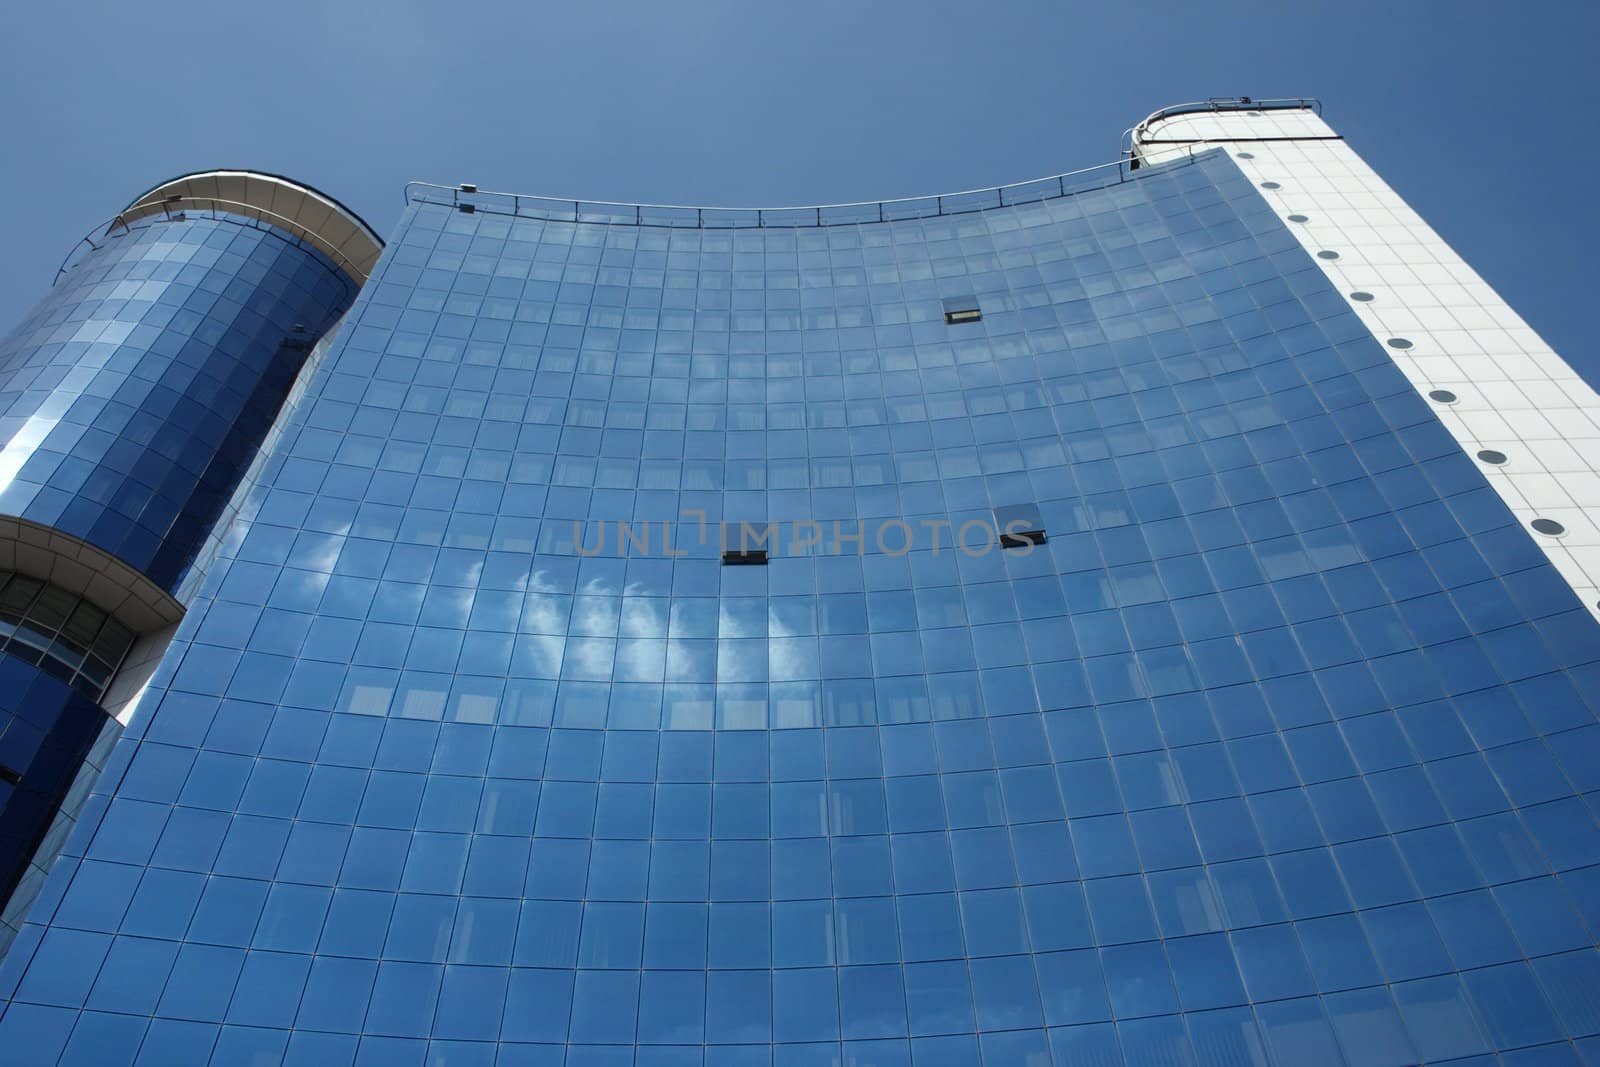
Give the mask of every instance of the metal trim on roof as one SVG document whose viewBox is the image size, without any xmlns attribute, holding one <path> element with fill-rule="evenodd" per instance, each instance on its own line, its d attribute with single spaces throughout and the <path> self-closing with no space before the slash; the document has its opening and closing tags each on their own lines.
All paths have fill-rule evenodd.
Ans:
<svg viewBox="0 0 1600 1067">
<path fill-rule="evenodd" d="M 181 175 L 155 186 L 131 202 L 118 217 L 124 223 L 177 210 L 208 209 L 246 216 L 285 229 L 325 254 L 359 286 L 367 280 L 383 248 L 383 241 L 362 218 L 333 198 L 305 184 L 284 177 L 256 171 L 219 169 Z"/>
</svg>

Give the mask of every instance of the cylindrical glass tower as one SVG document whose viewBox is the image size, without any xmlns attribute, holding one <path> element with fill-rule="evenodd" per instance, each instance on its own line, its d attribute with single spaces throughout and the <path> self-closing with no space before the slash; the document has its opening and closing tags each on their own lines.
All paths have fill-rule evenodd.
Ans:
<svg viewBox="0 0 1600 1067">
<path fill-rule="evenodd" d="M 86 541 L 121 559 L 167 591 L 173 591 L 257 448 L 310 347 L 349 307 L 380 245 L 365 224 L 324 196 L 285 180 L 240 172 L 208 172 L 166 182 L 137 200 L 70 262 L 51 291 L 0 348 L 0 514 L 19 516 Z"/>
<path fill-rule="evenodd" d="M 368 226 L 340 204 L 308 187 L 267 174 L 213 170 L 172 179 L 142 195 L 70 255 L 51 290 L 0 346 L 0 901 L 41 861 L 41 845 L 86 757 L 129 694 L 118 690 L 118 667 L 137 660 L 152 666 L 160 650 L 138 646 L 142 637 L 164 637 L 182 614 L 183 580 L 255 455 L 312 347 L 348 309 L 382 246 Z"/>
</svg>

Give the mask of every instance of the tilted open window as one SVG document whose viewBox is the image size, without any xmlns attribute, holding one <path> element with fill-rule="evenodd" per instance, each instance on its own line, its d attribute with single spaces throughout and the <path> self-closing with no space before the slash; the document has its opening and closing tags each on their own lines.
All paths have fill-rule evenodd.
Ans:
<svg viewBox="0 0 1600 1067">
<path fill-rule="evenodd" d="M 943 305 L 946 324 L 960 324 L 979 321 L 981 317 L 981 311 L 976 296 L 967 295 L 944 298 Z"/>
<path fill-rule="evenodd" d="M 1047 537 L 1042 515 L 1037 505 L 1026 503 L 997 506 L 993 512 L 1000 543 L 1004 548 L 1017 548 L 1046 543 Z"/>
</svg>

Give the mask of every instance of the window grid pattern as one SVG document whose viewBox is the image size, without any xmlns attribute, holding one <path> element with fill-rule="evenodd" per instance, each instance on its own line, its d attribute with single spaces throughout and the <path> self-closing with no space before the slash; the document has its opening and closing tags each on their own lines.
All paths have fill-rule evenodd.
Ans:
<svg viewBox="0 0 1600 1067">
<path fill-rule="evenodd" d="M 221 215 L 185 218 L 180 212 L 172 220 L 150 219 L 113 232 L 72 267 L 18 329 L 0 342 L 0 511 L 58 528 L 116 555 L 169 591 L 174 591 L 263 438 L 310 346 L 355 298 L 355 286 L 320 253 L 261 223 Z"/>
<path fill-rule="evenodd" d="M 1338 290 L 1352 300 L 1352 309 L 1378 338 L 1404 339 L 1410 348 L 1390 347 L 1390 356 L 1418 390 L 1437 402 L 1434 410 L 1465 451 L 1479 459 L 1486 478 L 1527 526 L 1544 517 L 1562 524 L 1565 534 L 1534 538 L 1592 613 L 1600 617 L 1600 428 L 1600 396 L 1348 145 L 1311 112 L 1244 112 L 1235 110 L 1187 117 L 1158 136 L 1217 140 L 1245 138 L 1232 155 L 1243 172 L 1259 183 L 1271 180 L 1279 187 L 1266 195 Z M 1187 147 L 1146 147 L 1157 158 Z"/>
<path fill-rule="evenodd" d="M 0 769 L 0 878 L 0 897 L 10 898 L 69 789 L 81 764 L 110 720 L 92 697 L 62 680 L 47 659 L 43 664 L 16 655 L 8 648 L 0 653 Z M 20 917 L 7 914 L 0 928 L 0 955 L 10 943 Z"/>
<path fill-rule="evenodd" d="M 1596 818 L 1600 630 L 1391 360 L 1232 162 L 1213 154 L 1102 191 L 957 217 L 799 231 L 683 231 L 542 221 L 414 203 L 309 390 L 154 683 L 160 705 L 132 724 L 0 974 L 0 1043 L 68 1061 L 198 1062 L 737 1065 L 1438 1062 L 1519 1050 L 1535 1062 L 1577 1062 L 1600 1030 L 1600 831 Z M 724 567 L 681 514 L 711 522 L 836 522 L 866 550 L 774 552 L 767 567 Z M 996 507 L 1036 504 L 1050 538 L 1027 552 L 937 552 L 923 519 L 992 521 Z M 602 521 L 672 523 L 676 556 L 595 540 Z M 982 321 L 946 327 L 941 298 L 973 293 Z M 879 550 L 876 532 L 897 519 L 914 527 L 910 553 Z"/>
<path fill-rule="evenodd" d="M 98 703 L 112 675 L 133 643 L 134 634 L 99 608 L 75 594 L 24 575 L 0 572 L 0 652 L 42 668 Z"/>
</svg>

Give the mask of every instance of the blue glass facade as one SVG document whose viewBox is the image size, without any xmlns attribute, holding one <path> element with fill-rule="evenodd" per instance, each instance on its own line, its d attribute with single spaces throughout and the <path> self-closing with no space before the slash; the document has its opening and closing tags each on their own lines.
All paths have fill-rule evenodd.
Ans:
<svg viewBox="0 0 1600 1067">
<path fill-rule="evenodd" d="M 0 447 L 6 451 L 0 482 L 0 514 L 20 516 L 80 538 L 113 554 L 164 588 L 174 592 L 259 446 L 311 345 L 354 300 L 357 285 L 322 253 L 275 227 L 224 212 L 190 212 L 142 219 L 110 231 L 99 246 L 83 256 L 0 347 Z"/>
<path fill-rule="evenodd" d="M 7 894 L 15 885 L 60 804 L 61 797 L 106 723 L 106 715 L 98 704 L 43 668 L 12 655 L 0 655 L 0 765 L 14 772 L 0 780 L 0 886 Z"/>
<path fill-rule="evenodd" d="M 23 323 L 0 343 L 0 838 L 0 905 L 10 898 L 29 866 L 48 867 L 50 829 L 97 738 L 117 726 L 100 702 L 111 675 L 138 634 L 113 617 L 127 598 L 162 599 L 175 616 L 180 585 L 254 457 L 310 348 L 354 301 L 358 281 L 300 236 L 242 213 L 176 203 L 158 214 L 120 219 L 89 243 Z M 12 909 L 7 908 L 0 955 L 11 940 Z"/>
<path fill-rule="evenodd" d="M 1228 158 L 1216 151 L 1074 194 L 927 218 L 727 229 L 519 217 L 495 204 L 412 203 L 301 403 L 60 862 L 0 972 L 0 1044 L 31 1062 L 774 1067 L 1003 1064 L 1576 1064 L 1600 1058 L 1600 837 L 1590 792 L 1600 785 L 1600 629 L 1324 275 Z M 725 566 L 714 531 L 725 521 L 779 529 L 766 566 Z M 995 549 L 995 509 L 1036 506 L 1047 541 Z M 947 323 L 945 298 L 976 296 L 979 320 Z"/>
</svg>

